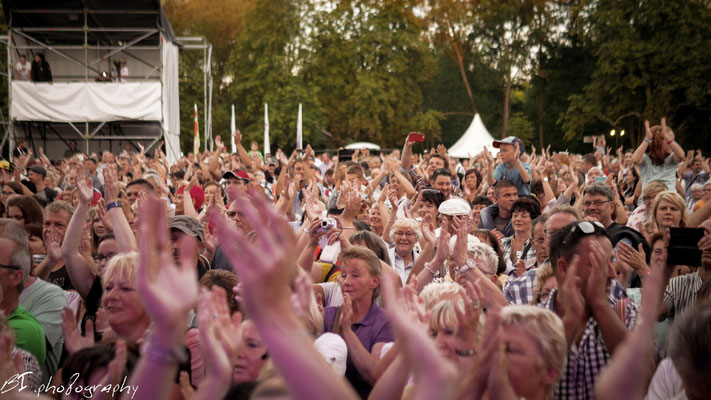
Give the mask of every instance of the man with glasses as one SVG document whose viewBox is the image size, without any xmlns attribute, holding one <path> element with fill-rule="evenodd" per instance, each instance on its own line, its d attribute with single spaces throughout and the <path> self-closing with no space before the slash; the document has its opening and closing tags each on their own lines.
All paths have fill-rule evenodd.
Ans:
<svg viewBox="0 0 711 400">
<path fill-rule="evenodd" d="M 638 231 L 613 221 L 613 215 L 615 208 L 614 196 L 610 188 L 602 183 L 595 183 L 588 186 L 584 189 L 582 202 L 583 206 L 583 214 L 586 220 L 597 221 L 606 229 L 614 249 L 616 250 L 619 242 L 623 241 L 632 247 L 633 251 L 639 252 L 640 243 L 645 254 L 646 261 L 649 262 L 649 257 L 651 251 L 646 240 Z M 635 274 L 631 278 L 630 282 L 632 287 L 638 287 L 642 284 Z M 631 264 L 630 267 L 636 267 Z"/>
<path fill-rule="evenodd" d="M 570 350 L 566 367 L 553 395 L 557 399 L 594 399 L 594 383 L 599 373 L 605 366 L 617 347 L 624 341 L 629 330 L 635 327 L 639 308 L 632 300 L 611 299 L 608 295 L 610 285 L 615 282 L 616 274 L 613 264 L 613 254 L 612 245 L 604 228 L 599 222 L 579 221 L 567 225 L 553 234 L 550 240 L 550 259 L 559 287 L 552 291 L 550 298 L 540 305 L 558 314 L 563 321 Z"/>
<path fill-rule="evenodd" d="M 35 317 L 26 310 L 19 302 L 20 293 L 24 290 L 26 280 L 29 276 L 31 261 L 27 246 L 6 238 L 0 238 L 0 295 L 0 308 L 8 317 L 8 324 L 15 334 L 17 347 L 27 350 L 35 357 L 40 365 L 44 365 L 46 357 L 46 350 L 44 330 Z"/>
</svg>

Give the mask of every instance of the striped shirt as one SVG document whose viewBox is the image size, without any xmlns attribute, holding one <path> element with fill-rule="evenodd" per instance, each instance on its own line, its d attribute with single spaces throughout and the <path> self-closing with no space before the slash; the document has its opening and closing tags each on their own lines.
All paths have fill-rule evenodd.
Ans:
<svg viewBox="0 0 711 400">
<path fill-rule="evenodd" d="M 696 302 L 698 292 L 702 285 L 702 280 L 697 271 L 696 272 L 676 277 L 670 280 L 664 294 L 664 303 L 667 309 L 667 318 L 674 318 L 675 314 L 679 314 L 689 307 L 693 306 Z"/>
</svg>

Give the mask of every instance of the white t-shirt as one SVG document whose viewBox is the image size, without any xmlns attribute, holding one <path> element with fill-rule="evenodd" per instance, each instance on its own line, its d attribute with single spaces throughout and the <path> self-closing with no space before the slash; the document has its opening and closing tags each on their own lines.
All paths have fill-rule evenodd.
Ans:
<svg viewBox="0 0 711 400">
<path fill-rule="evenodd" d="M 645 400 L 686 400 L 687 398 L 682 380 L 670 358 L 665 358 L 659 365 L 650 383 Z"/>
<path fill-rule="evenodd" d="M 29 80 L 28 76 L 31 70 L 31 63 L 27 60 L 23 65 L 19 60 L 16 65 L 15 69 L 20 77 L 19 78 L 19 79 L 24 80 Z"/>
</svg>

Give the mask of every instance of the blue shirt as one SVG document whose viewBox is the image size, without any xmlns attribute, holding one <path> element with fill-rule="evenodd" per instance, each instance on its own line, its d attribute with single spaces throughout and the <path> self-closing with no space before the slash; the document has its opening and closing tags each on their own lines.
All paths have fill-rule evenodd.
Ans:
<svg viewBox="0 0 711 400">
<path fill-rule="evenodd" d="M 517 166 L 510 170 L 507 163 L 501 163 L 496 166 L 493 174 L 494 178 L 497 182 L 501 180 L 509 180 L 516 186 L 519 196 L 527 196 L 531 194 L 530 188 L 531 184 L 530 179 L 527 183 L 522 180 Z M 521 162 L 528 175 L 531 177 L 531 169 L 529 164 Z"/>
</svg>

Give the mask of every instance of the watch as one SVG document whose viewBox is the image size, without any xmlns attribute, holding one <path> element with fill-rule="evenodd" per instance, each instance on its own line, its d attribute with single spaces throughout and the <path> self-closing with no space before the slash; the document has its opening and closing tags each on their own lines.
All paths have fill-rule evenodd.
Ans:
<svg viewBox="0 0 711 400">
<path fill-rule="evenodd" d="M 108 211 L 113 208 L 121 207 L 122 205 L 121 201 L 113 201 L 115 202 L 108 203 L 105 208 L 106 208 L 106 211 Z"/>
</svg>

